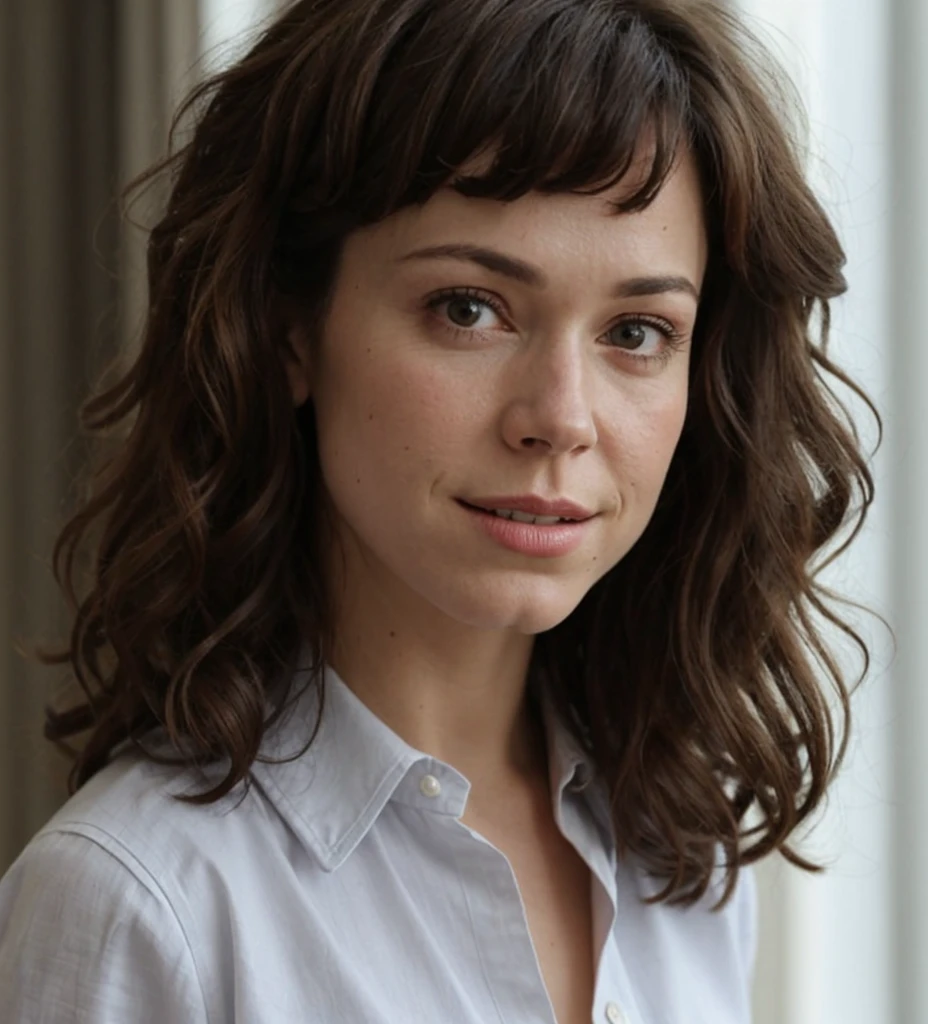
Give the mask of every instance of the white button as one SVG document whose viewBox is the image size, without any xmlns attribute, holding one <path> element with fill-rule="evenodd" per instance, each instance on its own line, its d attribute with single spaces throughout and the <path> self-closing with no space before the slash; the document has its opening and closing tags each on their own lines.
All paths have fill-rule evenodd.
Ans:
<svg viewBox="0 0 928 1024">
<path fill-rule="evenodd" d="M 613 1002 L 606 1003 L 605 1012 L 606 1017 L 611 1024 L 624 1024 L 625 1018 L 617 1004 Z"/>
<path fill-rule="evenodd" d="M 431 774 L 427 774 L 420 780 L 420 789 L 424 795 L 431 797 L 435 797 L 439 795 L 441 791 L 441 785 L 438 779 Z"/>
</svg>

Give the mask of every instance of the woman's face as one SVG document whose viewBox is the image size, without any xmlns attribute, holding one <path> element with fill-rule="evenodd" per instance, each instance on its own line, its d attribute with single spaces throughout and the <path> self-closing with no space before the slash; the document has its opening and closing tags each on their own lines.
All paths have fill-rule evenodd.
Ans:
<svg viewBox="0 0 928 1024">
<path fill-rule="evenodd" d="M 690 342 L 707 256 L 700 187 L 692 159 L 686 155 L 651 206 L 637 214 L 611 216 L 605 204 L 624 190 L 593 196 L 531 194 L 511 203 L 467 198 L 445 188 L 421 208 L 410 208 L 348 237 L 323 337 L 313 351 L 300 327 L 289 335 L 301 362 L 288 366 L 295 401 L 313 398 L 322 471 L 344 548 L 349 583 L 388 602 L 444 615 L 470 627 L 535 634 L 563 621 L 597 581 L 621 560 L 644 531 L 654 509 L 686 415 Z M 519 525 L 467 507 L 512 495 L 567 500 L 585 508 L 591 517 L 577 526 Z"/>
</svg>

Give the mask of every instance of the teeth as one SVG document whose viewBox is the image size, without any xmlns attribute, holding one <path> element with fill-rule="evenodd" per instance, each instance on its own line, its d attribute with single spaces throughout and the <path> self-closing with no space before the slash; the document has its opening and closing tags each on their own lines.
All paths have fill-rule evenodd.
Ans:
<svg viewBox="0 0 928 1024">
<path fill-rule="evenodd" d="M 555 516 L 534 516 L 523 512 L 501 509 L 492 509 L 493 513 L 500 517 L 510 519 L 521 522 L 544 525 L 553 525 L 563 521 L 574 521 Z"/>
</svg>

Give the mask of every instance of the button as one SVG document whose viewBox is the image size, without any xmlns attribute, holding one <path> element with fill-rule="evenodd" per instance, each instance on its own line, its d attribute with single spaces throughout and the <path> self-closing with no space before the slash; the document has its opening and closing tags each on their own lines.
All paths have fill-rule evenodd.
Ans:
<svg viewBox="0 0 928 1024">
<path fill-rule="evenodd" d="M 441 785 L 438 779 L 430 774 L 426 774 L 420 781 L 420 789 L 423 794 L 429 797 L 435 797 L 439 795 L 441 791 Z"/>
<path fill-rule="evenodd" d="M 605 1009 L 605 1015 L 610 1024 L 625 1024 L 626 1020 L 619 1007 L 615 1002 L 607 1002 Z"/>
</svg>

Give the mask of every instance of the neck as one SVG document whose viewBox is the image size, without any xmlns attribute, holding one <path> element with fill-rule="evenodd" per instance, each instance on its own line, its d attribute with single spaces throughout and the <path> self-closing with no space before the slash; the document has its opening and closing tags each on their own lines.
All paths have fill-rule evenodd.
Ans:
<svg viewBox="0 0 928 1024">
<path fill-rule="evenodd" d="M 406 616 L 394 605 L 372 609 L 368 606 L 373 597 L 368 593 L 367 600 L 340 616 L 336 645 L 329 661 L 342 680 L 378 717 L 410 745 L 457 768 L 476 788 L 488 780 L 547 779 L 547 756 L 543 718 L 526 684 L 534 637 L 501 632 L 462 631 L 459 624 L 437 623 Z"/>
</svg>

